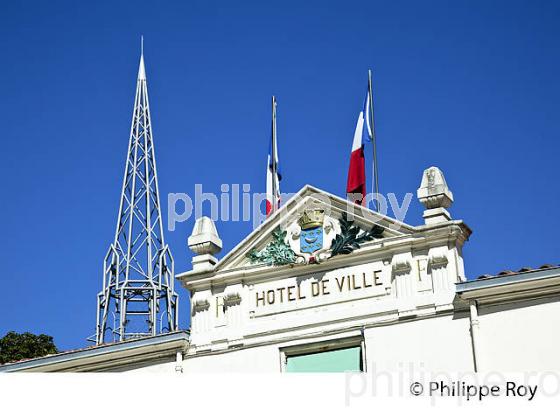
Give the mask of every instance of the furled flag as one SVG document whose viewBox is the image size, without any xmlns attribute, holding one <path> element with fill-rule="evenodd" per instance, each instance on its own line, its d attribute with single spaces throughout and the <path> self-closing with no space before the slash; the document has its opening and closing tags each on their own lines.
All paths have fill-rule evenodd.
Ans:
<svg viewBox="0 0 560 410">
<path fill-rule="evenodd" d="M 348 197 L 358 204 L 362 205 L 364 201 L 366 193 L 365 159 L 364 152 L 364 143 L 372 141 L 372 130 L 369 112 L 369 105 L 370 99 L 368 90 L 364 104 L 364 109 L 359 114 L 353 140 L 347 183 L 347 193 Z"/>
<path fill-rule="evenodd" d="M 280 188 L 279 183 L 281 179 L 281 175 L 279 167 L 276 138 L 276 100 L 273 96 L 273 113 L 271 138 L 267 163 L 266 199 L 266 215 L 269 215 L 279 208 L 280 204 Z"/>
<path fill-rule="evenodd" d="M 276 149 L 272 149 L 273 145 L 276 145 L 276 141 L 272 142 L 271 140 L 270 148 L 268 156 L 267 176 L 266 189 L 266 216 L 270 215 L 273 211 L 273 205 L 276 198 L 276 209 L 278 209 L 280 202 L 280 189 L 279 182 L 281 179 L 281 174 L 278 165 L 278 157 Z M 273 164 L 272 157 L 275 157 L 275 164 Z"/>
</svg>

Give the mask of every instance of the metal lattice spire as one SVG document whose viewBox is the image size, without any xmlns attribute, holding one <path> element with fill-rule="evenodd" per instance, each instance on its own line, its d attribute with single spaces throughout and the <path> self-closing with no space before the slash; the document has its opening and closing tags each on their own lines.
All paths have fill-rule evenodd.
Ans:
<svg viewBox="0 0 560 410">
<path fill-rule="evenodd" d="M 134 108 L 117 224 L 114 240 L 104 260 L 103 289 L 98 295 L 96 343 L 101 344 L 107 341 L 118 341 L 176 330 L 178 326 L 178 297 L 174 290 L 174 263 L 169 247 L 165 244 L 164 237 L 149 105 L 142 46 L 138 75 Z M 112 333 L 112 339 L 106 339 L 107 333 Z"/>
</svg>

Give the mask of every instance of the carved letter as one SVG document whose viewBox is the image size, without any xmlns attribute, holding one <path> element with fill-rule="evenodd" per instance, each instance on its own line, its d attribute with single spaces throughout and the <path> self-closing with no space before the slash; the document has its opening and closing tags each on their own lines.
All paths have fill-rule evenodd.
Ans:
<svg viewBox="0 0 560 410">
<path fill-rule="evenodd" d="M 265 298 L 264 291 L 261 291 L 262 295 L 263 296 L 259 297 L 259 292 L 256 292 L 256 305 L 258 308 L 259 304 L 259 301 L 262 301 L 263 307 L 265 304 Z"/>
<path fill-rule="evenodd" d="M 382 283 L 378 275 L 378 274 L 382 272 L 381 270 L 377 270 L 373 272 L 374 281 L 374 285 L 377 286 L 383 285 L 382 284 Z"/>
<path fill-rule="evenodd" d="M 273 290 L 269 290 L 267 293 L 267 300 L 268 304 L 274 304 L 275 300 L 275 291 Z"/>
<path fill-rule="evenodd" d="M 287 290 L 288 294 L 288 301 L 293 301 L 295 300 L 295 296 L 293 295 L 293 291 L 295 288 L 295 286 L 288 286 Z"/>
<path fill-rule="evenodd" d="M 336 278 L 336 281 L 340 292 L 342 292 L 342 291 L 346 277 L 341 277 L 343 278 Z"/>
<path fill-rule="evenodd" d="M 297 298 L 300 299 L 305 299 L 306 297 L 307 296 L 301 295 L 301 290 L 300 285 L 297 285 Z"/>
<path fill-rule="evenodd" d="M 368 288 L 373 286 L 370 282 L 368 285 L 367 280 L 366 274 L 364 271 L 362 274 L 364 288 Z M 375 277 L 375 272 L 374 275 Z"/>
<path fill-rule="evenodd" d="M 352 289 L 354 290 L 361 289 L 361 286 L 358 286 L 356 285 L 355 276 L 353 273 L 351 277 L 352 279 Z"/>
<path fill-rule="evenodd" d="M 284 299 L 283 298 L 283 293 L 286 288 L 284 287 L 280 287 L 282 288 L 278 288 L 277 290 L 279 294 L 280 303 L 283 303 Z"/>
<path fill-rule="evenodd" d="M 328 291 L 326 286 L 329 281 L 329 279 L 325 279 L 321 281 L 321 287 L 322 293 L 323 295 L 327 295 L 331 293 Z"/>
<path fill-rule="evenodd" d="M 312 282 L 311 284 L 312 296 L 315 297 L 319 295 L 320 293 L 319 282 Z"/>
</svg>

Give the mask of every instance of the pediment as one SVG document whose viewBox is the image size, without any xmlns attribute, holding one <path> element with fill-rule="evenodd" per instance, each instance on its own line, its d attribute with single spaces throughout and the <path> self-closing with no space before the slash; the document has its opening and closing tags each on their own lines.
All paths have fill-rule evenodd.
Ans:
<svg viewBox="0 0 560 410">
<path fill-rule="evenodd" d="M 306 185 L 283 205 L 275 214 L 267 219 L 216 264 L 214 272 L 229 270 L 247 266 L 263 265 L 302 264 L 318 263 L 334 256 L 346 255 L 356 249 L 387 238 L 408 235 L 414 232 L 414 227 L 361 206 L 355 205 L 346 200 L 311 186 Z"/>
</svg>

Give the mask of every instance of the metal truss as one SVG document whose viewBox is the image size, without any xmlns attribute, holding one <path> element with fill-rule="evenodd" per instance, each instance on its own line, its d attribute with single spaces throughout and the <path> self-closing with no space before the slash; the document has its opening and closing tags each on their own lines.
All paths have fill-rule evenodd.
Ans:
<svg viewBox="0 0 560 410">
<path fill-rule="evenodd" d="M 178 330 L 178 297 L 174 290 L 174 263 L 169 247 L 165 244 L 164 237 L 149 105 L 143 54 L 142 51 L 140 62 L 130 136 L 116 230 L 114 240 L 105 257 L 103 271 L 103 289 L 97 296 L 97 327 L 95 341 L 97 345 L 111 341 L 120 341 Z M 112 339 L 107 336 L 112 333 Z"/>
</svg>

